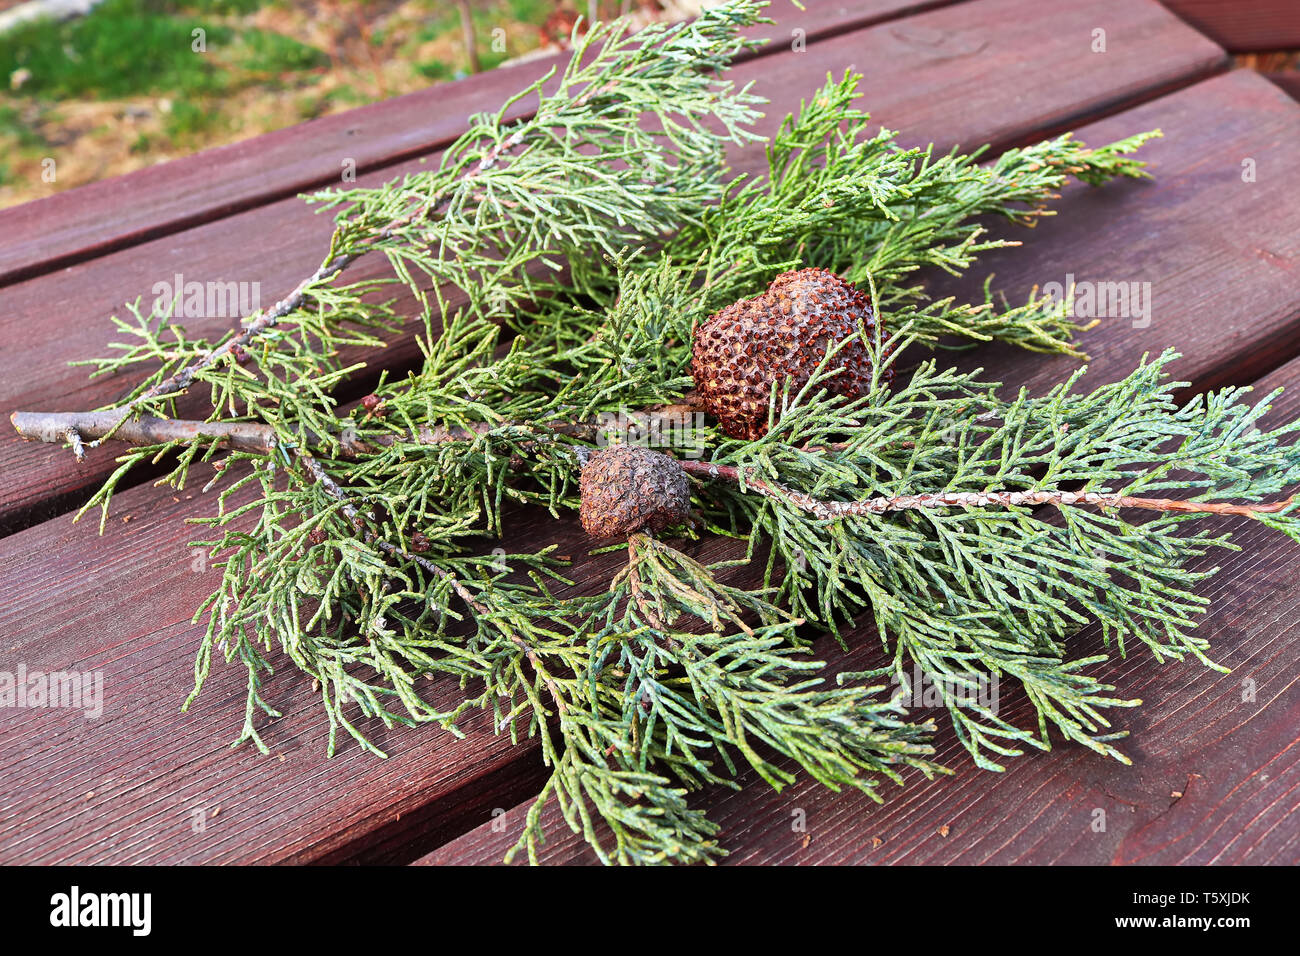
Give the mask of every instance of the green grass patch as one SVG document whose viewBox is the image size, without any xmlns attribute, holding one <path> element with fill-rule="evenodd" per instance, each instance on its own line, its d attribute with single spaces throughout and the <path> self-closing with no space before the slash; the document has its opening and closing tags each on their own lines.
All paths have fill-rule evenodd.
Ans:
<svg viewBox="0 0 1300 956">
<path fill-rule="evenodd" d="M 41 148 L 47 145 L 46 140 L 26 123 L 17 108 L 0 105 L 0 139 L 12 140 L 19 148 Z"/>
<path fill-rule="evenodd" d="M 330 62 L 328 55 L 323 51 L 277 32 L 255 30 L 240 31 L 236 47 L 237 62 L 240 68 L 253 73 L 280 73 L 304 71 L 327 67 Z"/>
<path fill-rule="evenodd" d="M 32 72 L 23 92 L 51 99 L 86 98 L 112 99 L 164 92 L 178 98 L 220 95 L 249 81 L 241 72 L 256 74 L 302 71 L 328 65 L 326 53 L 275 32 L 239 28 L 216 21 L 212 17 L 246 13 L 265 4 L 260 0 L 213 0 L 209 2 L 176 3 L 169 0 L 107 0 L 85 17 L 62 22 L 40 21 L 24 25 L 0 37 L 0 78 L 22 67 Z"/>
<path fill-rule="evenodd" d="M 196 18 L 157 13 L 146 0 L 108 0 L 88 16 L 59 23 L 40 21 L 26 24 L 0 37 L 0 77 L 22 67 L 32 71 L 23 92 L 57 99 L 72 98 L 117 98 L 160 91 L 188 95 L 221 92 L 227 83 L 210 56 L 192 51 L 193 29 L 205 29 L 207 47 L 231 41 L 232 30 Z"/>
<path fill-rule="evenodd" d="M 453 75 L 453 69 L 447 64 L 438 60 L 431 60 L 426 62 L 415 64 L 416 71 L 426 78 L 435 81 L 442 81 L 450 79 Z"/>
<path fill-rule="evenodd" d="M 165 134 L 172 143 L 180 144 L 198 137 L 214 129 L 219 123 L 218 112 L 184 100 L 178 100 L 173 103 L 171 111 L 165 114 L 163 125 Z"/>
</svg>

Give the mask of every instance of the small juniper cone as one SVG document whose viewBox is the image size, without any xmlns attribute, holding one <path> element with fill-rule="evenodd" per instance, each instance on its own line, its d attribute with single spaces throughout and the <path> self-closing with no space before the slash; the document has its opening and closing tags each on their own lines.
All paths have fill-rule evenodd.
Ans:
<svg viewBox="0 0 1300 956">
<path fill-rule="evenodd" d="M 659 531 L 666 527 L 688 520 L 690 513 L 690 489 L 685 473 L 677 462 L 669 456 L 640 446 L 612 445 L 595 452 L 582 470 L 580 482 L 581 499 L 580 518 L 585 531 L 596 537 L 625 537 L 639 530 Z"/>
<path fill-rule="evenodd" d="M 691 370 L 702 407 L 718 418 L 721 429 L 732 437 L 754 441 L 767 432 L 769 399 L 774 381 L 780 391 L 788 380 L 792 395 L 804 386 L 825 358 L 828 347 L 861 330 L 868 339 L 874 336 L 876 323 L 869 296 L 834 273 L 824 269 L 808 268 L 777 276 L 762 295 L 733 303 L 712 315 L 695 330 Z M 850 398 L 860 397 L 871 387 L 872 355 L 859 339 L 838 351 L 827 369 L 838 372 L 824 382 L 828 391 Z M 891 367 L 881 374 L 886 383 L 892 379 Z"/>
</svg>

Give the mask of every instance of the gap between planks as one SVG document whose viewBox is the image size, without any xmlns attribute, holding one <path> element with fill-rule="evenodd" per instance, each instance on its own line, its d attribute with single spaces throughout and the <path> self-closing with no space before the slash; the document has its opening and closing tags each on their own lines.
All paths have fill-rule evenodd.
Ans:
<svg viewBox="0 0 1300 956">
<path fill-rule="evenodd" d="M 0 758 L 0 775 L 16 795 L 10 833 L 0 839 L 4 857 L 22 860 L 112 860 L 203 859 L 211 862 L 403 859 L 412 855 L 526 793 L 541 777 L 533 746 L 513 750 L 479 719 L 469 722 L 470 738 L 455 742 L 434 727 L 378 735 L 395 757 L 381 764 L 352 747 L 331 763 L 323 760 L 323 730 L 306 681 L 288 673 L 272 687 L 287 716 L 268 729 L 269 738 L 290 764 L 224 749 L 241 701 L 241 683 L 233 669 L 219 669 L 195 713 L 181 719 L 163 703 L 184 697 L 197 630 L 184 622 L 214 580 L 190 569 L 189 532 L 176 521 L 194 507 L 184 500 L 160 506 L 148 489 L 133 489 L 122 504 L 137 520 L 99 541 L 68 525 L 49 525 L 22 533 L 0 547 L 16 601 L 0 613 L 0 632 L 19 635 L 11 653 L 44 669 L 96 666 L 119 671 L 113 682 L 119 700 L 113 726 L 87 728 L 67 715 L 45 714 L 12 732 L 13 745 Z M 1196 95 L 1203 108 L 1184 112 L 1213 142 L 1226 123 L 1241 122 L 1267 140 L 1277 132 L 1263 122 L 1269 102 L 1250 99 L 1261 89 L 1257 79 L 1242 73 L 1178 94 L 1179 101 Z M 596 587 L 619 563 L 619 556 L 586 557 L 572 522 L 557 524 L 535 512 L 523 516 L 511 546 L 526 547 L 559 539 L 578 560 L 573 576 Z M 1143 203 L 1162 190 L 1207 195 L 1202 183 L 1170 184 L 1167 179 L 1145 184 L 1114 210 L 1121 221 L 1142 224 L 1161 207 Z M 1171 120 L 1183 103 L 1156 103 L 1088 130 L 1110 137 L 1131 124 Z M 201 838 L 176 834 L 176 814 L 220 806 L 223 819 Z M 1049 259 L 1067 247 L 1111 248 L 1104 232 L 1073 238 L 1036 242 L 1024 254 Z M 1211 166 L 1234 159 L 1238 144 L 1226 136 L 1218 154 L 1197 153 Z M 1132 330 L 1111 326 L 1099 341 L 1118 351 Z M 1186 262 L 1175 262 L 1154 279 L 1175 282 L 1186 273 Z M 292 806 L 267 816 L 262 806 L 287 794 Z M 1017 381 L 1032 375 L 1041 359 L 1025 356 Z M 1106 201 L 1105 190 L 1080 196 L 1081 208 Z M 700 559 L 720 556 L 715 543 L 695 549 Z"/>
<path fill-rule="evenodd" d="M 863 102 L 879 122 L 902 131 L 906 145 L 1006 144 L 1035 139 L 1037 132 L 1144 99 L 1172 85 L 1191 83 L 1221 69 L 1224 53 L 1151 0 L 1103 0 L 1088 5 L 1041 3 L 1031 0 L 975 0 L 813 43 L 805 53 L 781 52 L 736 67 L 736 79 L 756 81 L 758 90 L 773 99 L 760 128 L 769 133 L 823 82 L 829 64 L 863 72 Z M 0 338 L 14 343 L 13 373 L 0 383 L 0 406 L 8 410 L 67 410 L 96 407 L 114 401 L 128 385 L 119 377 L 88 381 L 83 370 L 66 368 L 68 358 L 102 354 L 112 331 L 107 321 L 70 323 L 71 316 L 105 315 L 150 288 L 160 275 L 193 274 L 202 264 L 201 278 L 257 277 L 271 302 L 313 269 L 331 226 L 298 200 L 285 200 L 76 266 L 59 273 L 0 290 Z M 111 456 L 101 453 L 79 466 L 59 448 L 31 446 L 7 431 L 0 438 L 0 532 L 13 532 L 82 502 L 113 468 Z M 412 328 L 385 351 L 385 365 L 400 369 L 419 361 Z M 229 319 L 186 319 L 189 335 L 217 337 L 228 328 Z M 761 143 L 731 153 L 735 171 L 756 171 L 762 162 Z M 1100 20 L 1116 39 L 1106 55 L 1091 53 L 1091 29 Z M 415 161 L 361 178 L 365 185 L 422 167 Z M 384 273 L 384 262 L 363 260 L 348 276 L 359 279 Z M 414 312 L 414 298 L 398 292 L 398 308 Z M 372 370 L 353 385 L 374 381 Z M 363 357 L 361 352 L 348 352 L 348 362 Z M 1034 83 L 1033 98 L 1021 93 Z"/>
<path fill-rule="evenodd" d="M 1254 522 L 1237 519 L 1222 524 L 1244 551 L 1212 553 L 1194 563 L 1192 570 L 1222 567 L 1201 591 L 1213 602 L 1200 627 L 1213 640 L 1212 657 L 1234 671 L 1223 676 L 1193 663 L 1158 665 L 1143 646 L 1098 668 L 1098 677 L 1116 686 L 1117 696 L 1142 698 L 1142 707 L 1112 713 L 1114 724 L 1133 733 L 1118 745 L 1135 761 L 1131 768 L 1056 739 L 1053 750 L 1010 759 L 1003 774 L 976 769 L 942 714 L 936 714 L 938 759 L 957 773 L 930 781 L 909 770 L 904 789 L 886 783 L 881 806 L 854 790 L 835 794 L 803 776 L 780 795 L 749 770 L 741 774 L 742 791 L 708 788 L 692 801 L 723 827 L 718 840 L 733 852 L 726 862 L 752 864 L 1031 864 L 1300 864 L 1300 843 L 1285 821 L 1300 809 L 1300 654 L 1300 587 L 1291 571 L 1298 545 Z M 414 862 L 420 865 L 498 864 L 520 831 L 528 800 Z M 823 638 L 816 651 L 841 669 L 860 670 L 888 665 L 873 627 L 862 627 L 847 635 L 848 655 Z M 597 863 L 581 838 L 572 834 L 552 806 L 542 815 L 548 838 L 539 862 L 551 864 Z M 1260 394 L 1287 385 L 1262 425 L 1266 429 L 1300 417 L 1300 359 L 1258 382 Z M 1023 695 L 1002 687 L 1003 716 L 1018 726 L 1032 726 L 1033 715 Z M 1072 639 L 1072 652 L 1079 658 L 1107 651 L 1095 626 Z"/>
<path fill-rule="evenodd" d="M 0 230 L 11 238 L 0 251 L 0 285 L 38 276 L 135 244 L 169 235 L 305 192 L 338 183 L 340 164 L 349 159 L 358 173 L 377 171 L 448 146 L 466 129 L 465 118 L 478 111 L 498 109 L 505 98 L 568 59 L 565 53 L 548 55 L 269 133 L 0 211 Z M 789 40 L 792 27 L 802 29 L 808 42 L 961 0 L 850 0 L 811 3 L 801 12 L 788 0 L 780 0 L 770 12 L 779 23 L 761 25 L 748 31 L 754 38 L 772 41 L 766 48 L 742 54 L 741 61 L 767 55 Z M 512 119 L 529 115 L 528 106 L 518 103 L 509 115 Z M 102 215 L 100 207 L 112 208 L 113 215 Z"/>
</svg>

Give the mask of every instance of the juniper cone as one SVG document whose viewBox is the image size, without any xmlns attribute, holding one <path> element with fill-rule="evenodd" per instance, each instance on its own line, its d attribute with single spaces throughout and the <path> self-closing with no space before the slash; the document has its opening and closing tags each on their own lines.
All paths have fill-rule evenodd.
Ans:
<svg viewBox="0 0 1300 956">
<path fill-rule="evenodd" d="M 581 472 L 580 520 L 585 530 L 595 537 L 626 537 L 641 530 L 656 531 L 687 521 L 691 514 L 689 482 L 679 463 L 667 455 L 641 446 L 620 444 L 607 447 L 593 454 Z"/>
<path fill-rule="evenodd" d="M 222 580 L 197 613 L 205 621 L 188 708 L 219 663 L 247 671 L 240 738 L 266 752 L 277 713 L 261 691 L 273 668 L 292 666 L 317 681 L 330 742 L 380 752 L 368 736 L 377 725 L 432 723 L 458 735 L 466 715 L 487 710 L 496 733 L 538 740 L 550 773 L 514 850 L 537 859 L 547 804 L 608 863 L 710 862 L 726 852 L 689 793 L 750 769 L 778 789 L 803 774 L 827 786 L 865 791 L 935 773 L 929 713 L 903 713 L 880 672 L 833 673 L 807 652 L 817 628 L 847 640 L 865 627 L 903 680 L 920 668 L 943 693 L 998 678 L 1019 683 L 1034 711 L 1023 723 L 948 695 L 939 713 L 980 768 L 1065 741 L 1123 761 L 1116 709 L 1135 705 L 1094 676 L 1106 656 L 1138 652 L 1217 667 L 1196 620 L 1208 602 L 1193 562 L 1229 541 L 1214 519 L 1237 514 L 1300 538 L 1300 512 L 1284 495 L 1300 478 L 1299 423 L 1258 428 L 1270 400 L 1233 387 L 1179 403 L 1166 352 L 1115 383 L 1079 393 L 1077 374 L 1039 399 L 1016 395 L 927 359 L 893 383 L 884 364 L 947 337 L 1081 356 L 1067 303 L 1036 295 L 1022 304 L 932 298 L 920 270 L 970 273 L 985 250 L 1016 244 L 986 225 L 1034 224 L 1071 178 L 1094 185 L 1147 173 L 1130 155 L 1157 131 L 1092 148 L 1066 135 L 988 157 L 905 148 L 856 106 L 858 77 L 831 78 L 778 127 L 759 137 L 756 95 L 726 78 L 763 4 L 726 0 L 689 22 L 633 32 L 602 24 L 577 40 L 570 66 L 486 114 L 426 168 L 376 188 L 347 186 L 311 197 L 336 211 L 335 230 L 318 266 L 269 310 L 246 317 L 216 341 L 190 338 L 183 325 L 130 304 L 108 355 L 84 363 L 138 383 L 113 409 L 14 414 L 15 429 L 101 463 L 101 442 L 122 444 L 117 469 L 87 503 L 106 519 L 117 486 L 164 461 L 171 486 L 210 476 L 209 552 Z M 727 559 L 707 566 L 643 530 L 687 513 L 680 475 L 645 450 L 598 450 L 599 422 L 630 410 L 680 408 L 688 402 L 693 364 L 717 411 L 691 434 L 690 507 Z M 561 591 L 560 542 L 509 554 L 521 508 L 536 516 L 578 516 L 627 541 L 627 563 L 598 593 Z M 380 347 L 415 318 L 424 361 L 410 374 L 388 375 Z M 764 138 L 763 169 L 727 167 L 728 146 Z M 1109 637 L 1106 654 L 1081 659 L 1070 635 L 1091 624 Z M 211 400 L 208 421 L 179 420 L 175 400 L 185 390 Z M 359 257 L 387 260 L 390 277 L 348 279 Z M 622 515 L 623 476 L 651 495 Z M 416 316 L 395 314 L 393 282 L 414 296 Z M 342 383 L 374 399 L 347 410 L 336 395 Z M 716 327 L 693 356 L 693 331 Z"/>
<path fill-rule="evenodd" d="M 756 439 L 768 432 L 768 409 L 774 385 L 777 389 L 778 407 L 785 390 L 797 395 L 827 358 L 828 351 L 835 353 L 825 368 L 827 390 L 850 400 L 865 395 L 872 383 L 873 358 L 867 347 L 876 333 L 877 322 L 868 296 L 834 273 L 822 268 L 807 268 L 778 275 L 763 294 L 733 303 L 711 316 L 694 332 L 691 370 L 702 407 L 718 417 L 722 431 L 735 438 Z M 881 368 L 881 382 L 892 382 L 892 367 Z M 889 354 L 887 345 L 881 354 L 882 362 Z"/>
</svg>

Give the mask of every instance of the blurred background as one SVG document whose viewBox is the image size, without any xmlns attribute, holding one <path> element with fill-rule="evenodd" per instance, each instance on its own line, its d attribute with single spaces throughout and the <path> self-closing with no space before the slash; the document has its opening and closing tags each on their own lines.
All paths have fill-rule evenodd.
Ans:
<svg viewBox="0 0 1300 956">
<path fill-rule="evenodd" d="M 708 0 L 25 0 L 0 0 L 0 208 L 204 149 L 421 88 L 567 45 L 578 17 L 629 15 L 641 22 L 682 18 L 696 13 Z M 57 148 L 60 158 L 57 183 L 43 182 L 40 160 Z"/>
<path fill-rule="evenodd" d="M 636 24 L 689 17 L 716 0 L 0 0 L 0 208 L 212 147 L 566 47 L 577 19 L 629 15 Z M 1166 6 L 1236 54 L 1237 65 L 1261 70 L 1300 99 L 1300 18 L 1293 13 L 1300 0 L 1161 0 Z M 42 159 L 58 152 L 57 183 L 42 177 Z"/>
</svg>

